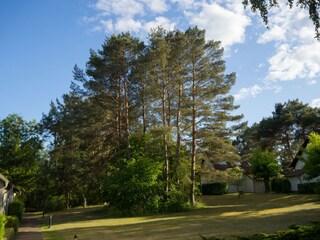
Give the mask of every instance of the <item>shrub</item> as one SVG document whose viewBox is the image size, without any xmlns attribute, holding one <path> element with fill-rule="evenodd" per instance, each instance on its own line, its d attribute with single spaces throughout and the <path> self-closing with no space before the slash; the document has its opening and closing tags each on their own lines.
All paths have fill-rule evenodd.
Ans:
<svg viewBox="0 0 320 240">
<path fill-rule="evenodd" d="M 19 225 L 19 221 L 17 217 L 18 216 L 7 216 L 7 221 L 5 225 L 5 228 L 13 228 L 15 233 L 16 231 L 17 233 Z"/>
<path fill-rule="evenodd" d="M 9 204 L 8 215 L 11 216 L 16 216 L 18 218 L 19 222 L 21 221 L 23 212 L 24 212 L 25 208 L 24 209 L 24 204 L 23 202 L 18 200 L 14 200 L 13 202 Z"/>
<path fill-rule="evenodd" d="M 315 188 L 317 184 L 318 183 L 313 182 L 315 183 L 308 183 L 298 184 L 298 193 L 303 194 L 315 194 Z"/>
<path fill-rule="evenodd" d="M 315 184 L 314 191 L 316 194 L 320 194 L 320 182 L 318 182 Z"/>
<path fill-rule="evenodd" d="M 44 212 L 49 212 L 60 211 L 66 209 L 67 209 L 67 201 L 65 197 L 63 196 L 53 196 L 53 197 L 47 200 L 44 207 Z"/>
<path fill-rule="evenodd" d="M 272 191 L 276 192 L 277 193 L 290 193 L 291 191 L 291 184 L 289 180 L 285 178 L 274 178 L 271 182 Z"/>
<path fill-rule="evenodd" d="M 216 182 L 218 183 L 203 184 L 202 187 L 202 194 L 205 195 L 222 195 L 226 193 L 227 191 L 227 187 L 228 187 L 227 183 L 221 182 Z"/>
<path fill-rule="evenodd" d="M 280 231 L 276 233 L 272 234 L 266 234 L 262 233 L 256 234 L 249 236 L 245 236 L 237 237 L 238 240 L 318 240 L 320 235 L 320 222 L 314 222 L 313 225 L 309 226 L 299 226 L 295 225 L 290 227 L 288 230 Z M 224 240 L 214 237 L 209 237 L 207 238 L 202 236 L 200 237 L 204 240 Z"/>
<path fill-rule="evenodd" d="M 4 214 L 0 214 L 0 239 L 3 239 L 3 237 L 5 233 L 5 232 L 6 216 Z"/>
</svg>

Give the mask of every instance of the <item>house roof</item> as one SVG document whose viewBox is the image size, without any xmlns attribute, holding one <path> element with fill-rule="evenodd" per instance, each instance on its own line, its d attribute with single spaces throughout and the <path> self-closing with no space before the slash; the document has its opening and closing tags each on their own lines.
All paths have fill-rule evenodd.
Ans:
<svg viewBox="0 0 320 240">
<path fill-rule="evenodd" d="M 238 166 L 242 169 L 243 169 L 245 174 L 249 174 L 251 173 L 251 169 L 250 165 L 248 161 L 243 161 L 236 164 L 230 164 L 229 162 L 219 163 L 212 163 L 212 166 L 217 170 L 224 171 L 230 168 L 232 168 L 236 166 Z"/>
<path fill-rule="evenodd" d="M 294 169 L 290 168 L 292 169 L 288 169 L 285 171 L 283 173 L 285 177 L 302 177 L 300 176 L 304 175 L 304 170 L 302 169 Z"/>
</svg>

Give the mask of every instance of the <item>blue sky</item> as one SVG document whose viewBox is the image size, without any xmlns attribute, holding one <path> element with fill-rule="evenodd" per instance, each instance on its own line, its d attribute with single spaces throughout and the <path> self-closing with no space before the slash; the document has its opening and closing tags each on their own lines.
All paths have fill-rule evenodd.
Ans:
<svg viewBox="0 0 320 240">
<path fill-rule="evenodd" d="M 289 11 L 286 6 L 271 11 L 269 30 L 264 26 L 259 16 L 244 9 L 240 0 L 70 0 L 29 0 L 11 0 L 9 1 L 0 1 L 0 119 L 5 118 L 8 114 L 17 113 L 21 115 L 27 120 L 35 119 L 39 121 L 44 113 L 48 113 L 50 102 L 68 92 L 72 77 L 72 71 L 75 64 L 83 68 L 88 60 L 90 49 L 98 50 L 107 35 L 128 31 L 146 41 L 148 29 L 161 25 L 168 30 L 177 29 L 184 30 L 190 26 L 198 26 L 207 30 L 207 39 L 221 40 L 224 48 L 227 67 L 227 73 L 237 72 L 237 82 L 231 92 L 240 108 L 237 113 L 244 113 L 244 119 L 251 124 L 271 115 L 275 104 L 298 98 L 314 107 L 320 107 L 320 43 L 314 40 L 314 29 L 306 11 L 296 8 Z"/>
</svg>

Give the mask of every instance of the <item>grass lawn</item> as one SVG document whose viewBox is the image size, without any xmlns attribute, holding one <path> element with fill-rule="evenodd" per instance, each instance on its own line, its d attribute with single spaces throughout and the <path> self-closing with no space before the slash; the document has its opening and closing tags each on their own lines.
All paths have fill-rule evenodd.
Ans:
<svg viewBox="0 0 320 240">
<path fill-rule="evenodd" d="M 181 240 L 192 239 L 200 240 L 199 235 L 223 237 L 230 239 L 235 235 L 248 235 L 261 232 L 270 233 L 280 230 L 286 229 L 289 225 L 296 224 L 308 224 L 309 221 L 320 220 L 320 205 L 319 196 L 315 195 L 302 195 L 292 194 L 288 195 L 280 194 L 246 194 L 239 199 L 234 193 L 223 196 L 203 196 L 202 201 L 207 205 L 203 208 L 181 213 L 158 215 L 141 217 L 119 218 L 114 218 L 106 217 L 102 208 L 97 207 L 82 209 L 74 209 L 62 212 L 53 213 L 53 226 L 49 229 L 47 225 L 42 227 L 43 235 L 45 240 L 71 240 L 76 233 L 80 240 L 125 239 L 131 240 L 144 239 L 156 240 L 173 239 Z"/>
</svg>

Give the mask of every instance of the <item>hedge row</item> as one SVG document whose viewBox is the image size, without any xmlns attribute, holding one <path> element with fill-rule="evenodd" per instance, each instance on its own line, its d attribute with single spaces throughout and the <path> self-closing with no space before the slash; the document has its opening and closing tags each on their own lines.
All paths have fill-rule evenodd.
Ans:
<svg viewBox="0 0 320 240">
<path fill-rule="evenodd" d="M 272 191 L 278 193 L 290 193 L 291 191 L 291 184 L 289 180 L 285 178 L 274 178 L 273 180 L 272 178 L 271 185 Z"/>
<path fill-rule="evenodd" d="M 280 231 L 276 233 L 272 234 L 265 234 L 261 233 L 246 237 L 237 237 L 238 240 L 319 240 L 320 238 L 320 222 L 316 222 L 309 226 L 301 226 L 297 225 L 291 226 L 288 230 Z M 202 236 L 200 237 L 204 240 L 224 240 L 216 237 L 209 237 L 207 238 Z"/>
<path fill-rule="evenodd" d="M 320 194 L 320 182 L 312 182 L 314 183 L 310 183 L 298 184 L 298 193 L 303 194 Z"/>
<path fill-rule="evenodd" d="M 203 184 L 202 187 L 202 194 L 205 195 L 222 195 L 226 193 L 227 193 L 228 184 L 223 182 L 216 182 L 218 183 Z"/>
</svg>

